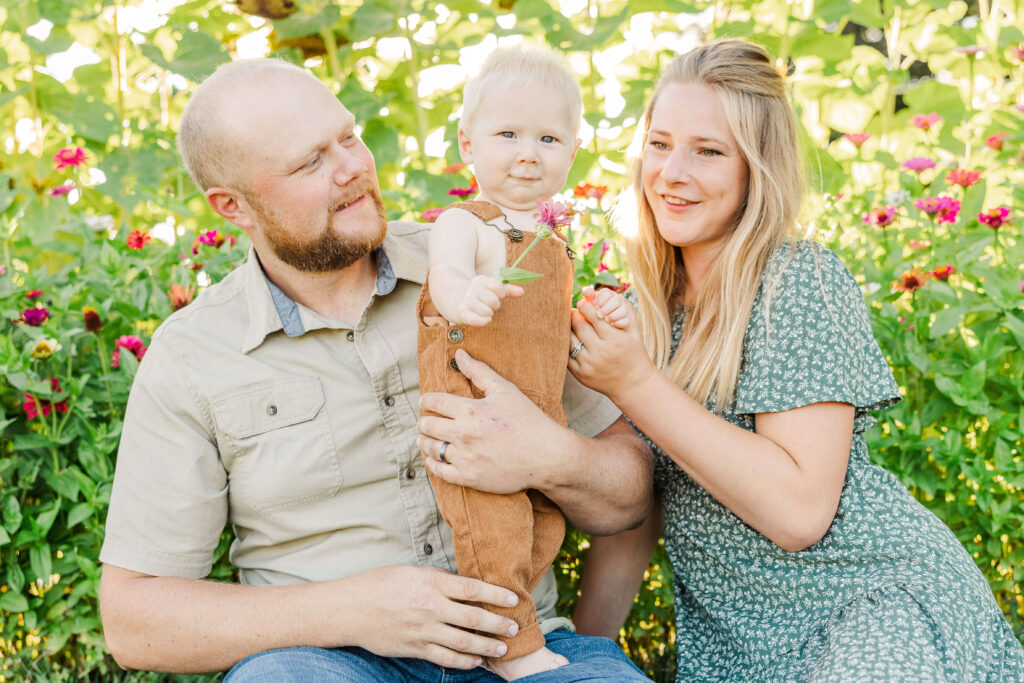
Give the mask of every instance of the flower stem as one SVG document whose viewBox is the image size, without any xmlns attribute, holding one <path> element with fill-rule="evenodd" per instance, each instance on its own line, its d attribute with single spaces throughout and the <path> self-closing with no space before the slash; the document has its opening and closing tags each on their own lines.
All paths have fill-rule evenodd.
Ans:
<svg viewBox="0 0 1024 683">
<path fill-rule="evenodd" d="M 529 252 L 543 237 L 539 233 L 531 243 L 520 255 L 514 262 L 511 267 L 515 268 Z"/>
</svg>

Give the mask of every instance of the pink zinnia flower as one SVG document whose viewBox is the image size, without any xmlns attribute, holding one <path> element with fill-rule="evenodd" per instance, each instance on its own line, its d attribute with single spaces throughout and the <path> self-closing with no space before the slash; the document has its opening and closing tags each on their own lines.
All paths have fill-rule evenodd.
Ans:
<svg viewBox="0 0 1024 683">
<path fill-rule="evenodd" d="M 978 214 L 979 221 L 995 230 L 1014 220 L 1010 216 L 1010 210 L 1006 207 L 1002 206 L 994 209 L 983 211 Z"/>
<path fill-rule="evenodd" d="M 954 48 L 959 52 L 966 55 L 971 56 L 975 56 L 986 51 L 987 49 L 986 47 L 978 45 L 968 45 L 966 46 L 961 46 Z"/>
<path fill-rule="evenodd" d="M 936 216 L 936 224 L 949 223 L 955 223 L 957 219 L 958 213 L 961 208 L 961 202 L 957 200 L 942 198 L 943 202 Z"/>
<path fill-rule="evenodd" d="M 57 197 L 68 194 L 75 189 L 75 184 L 72 182 L 68 182 L 62 185 L 54 187 L 47 191 L 48 196 Z"/>
<path fill-rule="evenodd" d="M 61 170 L 68 166 L 77 167 L 83 165 L 87 160 L 87 156 L 84 150 L 77 146 L 73 148 L 65 148 L 60 150 L 54 155 L 53 160 L 56 170 Z"/>
<path fill-rule="evenodd" d="M 127 238 L 126 243 L 129 248 L 136 250 L 140 250 L 151 241 L 151 237 L 148 233 L 138 230 L 133 230 Z"/>
<path fill-rule="evenodd" d="M 1011 46 L 1009 49 L 1010 56 L 1013 61 L 1018 62 L 1024 62 L 1024 43 L 1019 43 L 1021 44 Z"/>
<path fill-rule="evenodd" d="M 476 194 L 478 187 L 477 181 L 474 176 L 470 181 L 470 186 L 462 188 L 453 188 L 449 190 L 448 195 L 463 197 Z"/>
<path fill-rule="evenodd" d="M 199 237 L 198 241 L 202 244 L 218 248 L 224 244 L 226 240 L 225 236 L 220 234 L 218 230 L 215 229 L 202 233 Z"/>
<path fill-rule="evenodd" d="M 938 212 L 941 206 L 941 198 L 923 198 L 915 201 L 914 206 L 928 214 L 934 214 Z"/>
<path fill-rule="evenodd" d="M 928 240 L 919 241 L 915 239 L 911 239 L 908 244 L 911 248 L 919 251 L 927 249 L 931 247 L 932 243 Z"/>
<path fill-rule="evenodd" d="M 896 207 L 892 206 L 885 206 L 870 210 L 863 218 L 863 222 L 879 227 L 884 227 L 889 225 L 895 221 L 896 217 Z"/>
<path fill-rule="evenodd" d="M 42 290 L 38 289 L 34 289 L 27 292 L 25 296 L 30 299 L 34 299 L 39 297 L 43 294 Z"/>
<path fill-rule="evenodd" d="M 7 271 L 6 270 L 6 266 L 4 265 L 0 265 L 0 275 L 5 275 Z"/>
<path fill-rule="evenodd" d="M 902 163 L 902 168 L 915 172 L 920 173 L 927 169 L 936 168 L 936 163 L 928 157 L 914 157 Z"/>
<path fill-rule="evenodd" d="M 1023 103 L 1015 105 L 1015 109 L 1018 111 L 1024 113 L 1024 103 Z"/>
<path fill-rule="evenodd" d="M 966 188 L 970 187 L 977 183 L 981 178 L 981 172 L 959 168 L 950 171 L 946 176 L 946 182 Z"/>
<path fill-rule="evenodd" d="M 844 134 L 842 137 L 851 142 L 855 147 L 860 148 L 864 142 L 865 142 L 872 136 L 868 133 L 856 133 L 852 134 Z"/>
<path fill-rule="evenodd" d="M 462 163 L 454 163 L 449 165 L 442 169 L 442 173 L 450 174 L 454 174 L 459 172 L 466 168 L 466 164 Z"/>
<path fill-rule="evenodd" d="M 1005 140 L 1009 134 L 1005 130 L 994 134 L 986 139 L 985 144 L 990 148 L 997 151 L 1001 150 L 1003 148 Z"/>
<path fill-rule="evenodd" d="M 67 399 L 54 403 L 48 400 L 40 399 L 37 401 L 30 393 L 24 393 L 23 409 L 29 419 L 35 419 L 41 412 L 44 417 L 49 417 L 53 411 L 60 413 L 66 413 L 69 408 L 67 403 Z M 62 393 L 62 389 L 57 378 L 49 378 L 52 390 L 56 393 Z"/>
<path fill-rule="evenodd" d="M 119 367 L 120 363 L 120 349 L 123 348 L 133 353 L 140 362 L 148 348 L 143 345 L 142 339 L 135 335 L 122 335 L 115 343 L 115 350 L 111 355 L 111 367 Z"/>
<path fill-rule="evenodd" d="M 434 223 L 444 210 L 443 208 L 432 208 L 428 209 L 421 213 L 420 218 L 425 222 Z"/>
<path fill-rule="evenodd" d="M 41 326 L 49 319 L 49 311 L 44 307 L 38 305 L 33 308 L 25 309 L 22 314 L 21 319 L 24 323 L 33 326 Z"/>
<path fill-rule="evenodd" d="M 929 130 L 944 119 L 935 112 L 932 112 L 928 114 L 919 114 L 912 117 L 910 124 L 925 131 Z"/>
<path fill-rule="evenodd" d="M 937 267 L 932 273 L 932 277 L 938 280 L 947 281 L 952 274 L 956 271 L 956 267 L 949 265 Z"/>
<path fill-rule="evenodd" d="M 572 221 L 573 212 L 570 207 L 562 203 L 549 200 L 537 200 L 538 212 L 534 213 L 533 217 L 539 225 L 545 226 L 553 230 L 569 226 Z"/>
</svg>

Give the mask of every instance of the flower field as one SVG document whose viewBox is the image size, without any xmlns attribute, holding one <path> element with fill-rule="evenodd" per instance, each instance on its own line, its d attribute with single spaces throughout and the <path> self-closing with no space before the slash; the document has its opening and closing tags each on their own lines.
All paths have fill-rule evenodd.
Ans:
<svg viewBox="0 0 1024 683">
<path fill-rule="evenodd" d="M 577 283 L 628 287 L 618 235 L 609 218 L 619 192 L 629 186 L 629 153 L 636 122 L 663 64 L 702 37 L 749 37 L 763 43 L 787 72 L 805 146 L 809 183 L 802 233 L 836 251 L 861 283 L 876 335 L 905 397 L 870 435 L 871 454 L 953 529 L 988 579 L 1017 636 L 1024 640 L 1024 197 L 1024 6 L 1020 0 L 885 0 L 644 1 L 459 0 L 443 5 L 422 0 L 270 3 L 207 0 L 0 3 L 0 114 L 5 122 L 0 168 L 0 680 L 155 680 L 160 677 L 122 672 L 105 651 L 98 610 L 99 551 L 125 404 L 132 379 L 158 324 L 246 259 L 247 239 L 212 213 L 185 174 L 175 148 L 175 129 L 191 85 L 228 58 L 272 52 L 304 64 L 333 88 L 361 124 L 362 137 L 374 152 L 390 217 L 432 221 L 440 208 L 476 189 L 453 144 L 464 69 L 498 40 L 546 42 L 566 53 L 584 91 L 583 142 L 562 200 L 577 212 L 569 232 L 577 257 Z M 674 676 L 670 567 L 659 552 L 619 641 L 656 681 Z M 573 531 L 558 562 L 562 608 L 571 614 L 588 539 Z M 226 529 L 212 578 L 230 581 Z"/>
</svg>

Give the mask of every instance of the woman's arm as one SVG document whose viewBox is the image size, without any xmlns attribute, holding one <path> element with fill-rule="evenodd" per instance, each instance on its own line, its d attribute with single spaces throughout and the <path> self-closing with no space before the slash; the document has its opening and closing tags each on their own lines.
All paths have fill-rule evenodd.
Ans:
<svg viewBox="0 0 1024 683">
<path fill-rule="evenodd" d="M 785 550 L 797 551 L 813 545 L 827 532 L 837 509 L 846 471 L 853 429 L 854 407 L 844 403 L 818 403 L 782 412 L 757 414 L 755 433 L 733 425 L 705 409 L 654 367 L 634 330 L 619 330 L 597 317 L 592 305 L 582 301 L 573 319 L 573 331 L 587 349 L 568 365 L 580 382 L 609 396 L 630 419 L 695 481 L 740 518 Z"/>
<path fill-rule="evenodd" d="M 664 523 L 662 506 L 658 500 L 641 527 L 611 536 L 595 536 L 591 538 L 589 550 L 584 561 L 579 600 L 573 619 L 578 633 L 616 639 L 632 607 L 640 585 L 662 532 Z"/>
</svg>

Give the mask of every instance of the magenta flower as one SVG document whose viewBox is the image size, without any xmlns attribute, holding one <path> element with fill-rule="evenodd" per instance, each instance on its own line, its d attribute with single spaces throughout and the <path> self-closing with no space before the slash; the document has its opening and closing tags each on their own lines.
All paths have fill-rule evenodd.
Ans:
<svg viewBox="0 0 1024 683">
<path fill-rule="evenodd" d="M 896 206 L 885 206 L 870 210 L 863 218 L 863 222 L 879 227 L 884 227 L 889 225 L 895 221 L 896 217 Z"/>
<path fill-rule="evenodd" d="M 44 324 L 49 317 L 49 311 L 44 307 L 38 305 L 33 308 L 25 309 L 22 314 L 21 319 L 24 323 L 33 326 L 40 326 Z"/>
<path fill-rule="evenodd" d="M 47 195 L 51 197 L 57 197 L 69 194 L 73 190 L 75 189 L 75 184 L 72 182 L 68 182 L 64 184 L 54 187 L 47 191 Z"/>
<path fill-rule="evenodd" d="M 842 137 L 851 142 L 855 147 L 859 148 L 872 136 L 868 133 L 856 133 L 852 134 L 844 134 Z"/>
<path fill-rule="evenodd" d="M 38 289 L 34 289 L 27 292 L 25 296 L 30 299 L 35 299 L 39 297 L 43 294 L 42 290 Z"/>
<path fill-rule="evenodd" d="M 936 163 L 928 157 L 914 157 L 902 163 L 902 168 L 918 173 L 920 173 L 927 169 L 936 168 Z"/>
<path fill-rule="evenodd" d="M 961 207 L 961 202 L 947 197 L 938 197 L 936 198 L 924 198 L 916 201 L 914 205 L 915 207 L 932 216 L 937 223 L 952 223 L 956 221 L 957 215 Z"/>
<path fill-rule="evenodd" d="M 1012 221 L 1009 208 L 1002 206 L 994 209 L 983 211 L 978 214 L 978 220 L 983 224 L 987 225 L 995 230 Z"/>
<path fill-rule="evenodd" d="M 552 230 L 556 230 L 570 225 L 572 221 L 573 213 L 572 209 L 567 205 L 562 203 L 549 200 L 537 200 L 538 212 L 534 213 L 533 217 L 539 225 L 547 227 Z"/>
<path fill-rule="evenodd" d="M 1004 145 L 1005 140 L 1009 134 L 1004 131 L 1000 131 L 986 138 L 985 144 L 990 148 L 997 151 L 1001 150 Z"/>
<path fill-rule="evenodd" d="M 910 124 L 925 131 L 928 131 L 944 119 L 935 112 L 932 112 L 928 114 L 919 114 L 912 117 Z"/>
<path fill-rule="evenodd" d="M 111 367 L 119 367 L 120 363 L 120 349 L 124 348 L 133 353 L 140 362 L 147 350 L 142 341 L 137 335 L 122 335 L 115 343 L 115 350 L 111 355 Z"/>
<path fill-rule="evenodd" d="M 476 178 L 473 176 L 470 180 L 470 184 L 468 187 L 458 188 L 453 188 L 449 190 L 448 195 L 455 196 L 463 197 L 475 194 L 478 190 L 478 184 Z"/>
<path fill-rule="evenodd" d="M 1024 43 L 1019 43 L 1021 44 L 1011 46 L 1009 49 L 1010 56 L 1013 61 L 1018 63 L 1024 62 Z"/>
<path fill-rule="evenodd" d="M 67 398 L 56 403 L 43 399 L 36 400 L 30 393 L 24 393 L 23 409 L 28 419 L 35 419 L 41 412 L 44 417 L 50 417 L 52 410 L 61 413 L 66 413 L 69 409 Z M 51 384 L 51 388 L 54 393 L 62 393 L 62 389 L 57 378 L 49 378 Z"/>
<path fill-rule="evenodd" d="M 61 170 L 67 167 L 76 167 L 84 165 L 88 158 L 84 150 L 77 146 L 73 148 L 65 148 L 60 150 L 54 155 L 53 160 L 56 170 Z"/>
<path fill-rule="evenodd" d="M 425 222 L 434 223 L 444 210 L 443 208 L 432 208 L 428 209 L 421 213 L 420 218 Z"/>
<path fill-rule="evenodd" d="M 978 182 L 981 178 L 981 172 L 964 169 L 953 169 L 945 176 L 948 183 L 960 186 L 964 188 L 969 188 Z"/>
</svg>

